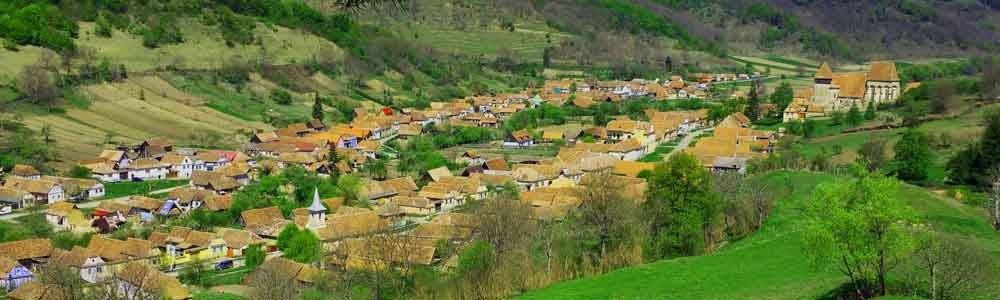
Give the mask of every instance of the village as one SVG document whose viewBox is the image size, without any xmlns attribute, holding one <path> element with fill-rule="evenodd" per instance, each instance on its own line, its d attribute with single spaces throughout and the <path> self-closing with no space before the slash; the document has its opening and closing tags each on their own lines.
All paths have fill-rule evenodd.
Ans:
<svg viewBox="0 0 1000 300">
<path fill-rule="evenodd" d="M 47 239 L 28 239 L 0 244 L 0 285 L 12 300 L 29 299 L 56 286 L 35 280 L 34 272 L 46 264 L 65 264 L 89 284 L 111 280 L 126 290 L 157 292 L 172 300 L 191 299 L 191 292 L 175 277 L 194 264 L 217 270 L 244 267 L 249 251 L 264 251 L 268 259 L 242 279 L 243 285 L 254 286 L 273 279 L 262 275 L 261 270 L 276 269 L 305 287 L 312 284 L 312 273 L 349 268 L 374 268 L 402 261 L 414 265 L 455 268 L 458 255 L 440 250 L 442 243 L 461 248 L 479 229 L 479 219 L 465 211 L 468 205 L 491 199 L 496 193 L 513 193 L 532 208 L 532 219 L 556 223 L 583 203 L 575 191 L 599 178 L 612 180 L 629 199 L 645 200 L 648 175 L 658 164 L 645 159 L 651 155 L 691 154 L 710 172 L 745 172 L 753 160 L 767 157 L 785 132 L 755 129 L 744 112 L 732 112 L 720 120 L 711 120 L 709 108 L 661 111 L 649 108 L 638 119 L 612 115 L 605 125 L 586 125 L 578 129 L 528 128 L 507 132 L 502 140 L 491 141 L 489 148 L 513 152 L 551 147 L 556 155 L 529 158 L 500 155 L 495 151 L 464 150 L 446 165 L 415 173 L 387 172 L 375 177 L 366 172 L 372 163 L 397 160 L 408 141 L 428 134 L 435 126 L 478 127 L 499 130 L 518 113 L 543 106 L 588 108 L 605 103 L 624 106 L 631 101 L 671 102 L 695 99 L 708 100 L 711 84 L 760 80 L 764 75 L 759 74 L 696 74 L 693 79 L 674 76 L 666 80 L 597 81 L 576 79 L 546 80 L 544 86 L 530 86 L 519 93 L 477 96 L 446 102 L 432 102 L 428 108 L 358 110 L 349 124 L 328 124 L 319 119 L 253 134 L 241 149 L 200 149 L 175 146 L 171 141 L 153 137 L 139 144 L 107 149 L 77 163 L 91 172 L 89 179 L 48 176 L 29 165 L 18 164 L 4 177 L 0 192 L 0 220 L 40 213 L 56 231 L 94 234 L 86 245 L 60 250 Z M 793 103 L 777 115 L 786 123 L 825 117 L 832 112 L 894 102 L 907 87 L 901 87 L 894 62 L 874 62 L 866 72 L 834 73 L 825 62 L 814 76 L 814 86 L 796 90 Z M 292 169 L 330 180 L 350 173 L 361 180 L 354 197 L 323 197 L 319 188 L 296 192 L 310 195 L 300 208 L 270 206 L 241 210 L 226 226 L 198 229 L 170 225 L 170 221 L 201 211 L 229 216 L 237 196 L 266 177 Z M 314 234 L 321 241 L 324 257 L 316 263 L 301 263 L 285 257 L 279 236 L 289 225 Z M 161 191 L 112 198 L 106 197 L 106 185 L 166 180 L 184 182 Z M 373 251 L 387 235 L 408 241 L 397 252 Z M 115 239 L 114 232 L 145 227 L 149 235 Z M 297 186 L 282 186 L 287 190 L 299 190 Z"/>
</svg>

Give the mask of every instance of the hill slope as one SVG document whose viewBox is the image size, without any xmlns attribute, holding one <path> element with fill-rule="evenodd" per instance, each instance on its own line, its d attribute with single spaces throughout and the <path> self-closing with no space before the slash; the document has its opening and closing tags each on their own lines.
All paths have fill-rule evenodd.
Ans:
<svg viewBox="0 0 1000 300">
<path fill-rule="evenodd" d="M 795 189 L 792 197 L 778 202 L 771 217 L 760 231 L 745 239 L 731 244 L 713 255 L 665 260 L 612 272 L 604 275 L 561 283 L 522 295 L 519 299 L 649 299 L 658 298 L 681 299 L 815 299 L 845 282 L 847 278 L 834 270 L 818 270 L 810 266 L 806 257 L 802 254 L 799 228 L 803 206 L 815 185 L 838 179 L 832 175 L 796 172 L 780 172 L 767 177 L 772 186 L 785 186 L 788 177 Z M 898 196 L 908 200 L 926 222 L 943 231 L 969 236 L 977 239 L 1000 258 L 1000 237 L 982 218 L 980 213 L 951 200 L 938 197 L 916 187 L 903 185 Z"/>
</svg>

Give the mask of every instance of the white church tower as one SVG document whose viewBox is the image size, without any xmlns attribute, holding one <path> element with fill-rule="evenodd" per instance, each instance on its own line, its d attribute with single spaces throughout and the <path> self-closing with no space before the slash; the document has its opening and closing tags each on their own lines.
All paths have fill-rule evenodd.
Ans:
<svg viewBox="0 0 1000 300">
<path fill-rule="evenodd" d="M 326 208 L 322 204 L 319 197 L 318 188 L 314 190 L 314 198 L 311 204 L 308 208 L 309 214 L 309 220 L 306 227 L 309 229 L 315 229 L 322 228 L 326 226 Z"/>
</svg>

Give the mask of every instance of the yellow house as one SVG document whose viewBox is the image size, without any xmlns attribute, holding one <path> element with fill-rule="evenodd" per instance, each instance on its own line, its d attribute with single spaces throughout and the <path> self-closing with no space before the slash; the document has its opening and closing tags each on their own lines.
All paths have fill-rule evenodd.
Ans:
<svg viewBox="0 0 1000 300">
<path fill-rule="evenodd" d="M 226 256 L 227 252 L 226 241 L 219 235 L 215 233 L 198 231 L 183 227 L 175 227 L 169 233 L 161 232 L 150 233 L 149 240 L 159 247 L 163 249 L 163 254 L 160 261 L 160 265 L 171 265 L 188 263 L 195 259 L 199 259 L 203 261 L 211 261 L 217 258 Z"/>
</svg>

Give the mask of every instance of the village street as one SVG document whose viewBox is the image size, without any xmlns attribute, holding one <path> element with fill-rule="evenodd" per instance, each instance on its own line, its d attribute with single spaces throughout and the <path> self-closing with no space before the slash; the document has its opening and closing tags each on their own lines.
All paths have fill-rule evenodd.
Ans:
<svg viewBox="0 0 1000 300">
<path fill-rule="evenodd" d="M 77 207 L 81 209 L 88 208 L 93 208 L 97 207 L 101 203 L 107 201 L 124 201 L 129 199 L 132 195 L 113 198 L 93 201 L 89 201 L 81 203 L 76 204 Z M 17 222 L 13 219 L 27 215 L 31 214 L 35 211 L 29 209 L 25 209 L 18 212 L 5 215 L 0 215 L 0 220 L 12 222 Z M 184 186 L 180 186 L 163 189 L 150 192 L 150 194 L 154 194 L 167 193 L 176 189 L 187 187 L 187 185 L 182 185 Z"/>
<path fill-rule="evenodd" d="M 677 145 L 670 153 L 666 155 L 665 159 L 670 157 L 676 153 L 682 151 L 688 147 L 695 138 L 706 131 L 713 129 L 712 127 L 705 127 L 707 128 L 702 128 L 688 133 L 679 141 Z"/>
</svg>

